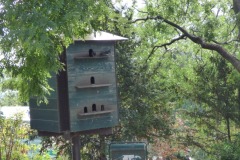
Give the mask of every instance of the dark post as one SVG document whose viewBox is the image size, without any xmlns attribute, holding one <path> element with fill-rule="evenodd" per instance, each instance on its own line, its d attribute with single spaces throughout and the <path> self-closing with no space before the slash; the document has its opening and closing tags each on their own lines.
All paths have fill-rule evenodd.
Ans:
<svg viewBox="0 0 240 160">
<path fill-rule="evenodd" d="M 80 145 L 80 136 L 78 135 L 74 135 L 72 138 L 72 145 L 73 143 L 72 148 L 72 160 L 81 160 L 80 147 L 81 143 Z"/>
</svg>

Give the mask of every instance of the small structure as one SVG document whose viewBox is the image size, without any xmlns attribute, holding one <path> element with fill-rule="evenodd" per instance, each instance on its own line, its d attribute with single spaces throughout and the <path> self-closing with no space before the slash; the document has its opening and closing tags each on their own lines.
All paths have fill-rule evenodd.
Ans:
<svg viewBox="0 0 240 160">
<path fill-rule="evenodd" d="M 111 143 L 109 147 L 110 159 L 113 160 L 147 160 L 147 147 L 146 143 L 142 142 L 129 142 L 127 143 Z"/>
<path fill-rule="evenodd" d="M 65 65 L 65 70 L 60 72 L 58 75 L 52 77 L 49 82 L 51 86 L 54 90 L 48 98 L 49 103 L 38 106 L 34 97 L 30 99 L 30 119 L 31 128 L 43 133 L 60 133 L 68 132 L 72 133 L 77 132 L 84 132 L 88 131 L 99 132 L 103 129 L 110 128 L 118 124 L 118 101 L 115 70 L 115 49 L 114 45 L 117 40 L 127 40 L 125 38 L 104 32 L 97 32 L 88 36 L 83 39 L 78 39 L 66 49 L 60 58 Z"/>
</svg>

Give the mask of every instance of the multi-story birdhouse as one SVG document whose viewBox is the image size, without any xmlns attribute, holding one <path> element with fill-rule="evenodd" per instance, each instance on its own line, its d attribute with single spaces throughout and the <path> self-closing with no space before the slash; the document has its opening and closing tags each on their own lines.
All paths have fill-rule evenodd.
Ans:
<svg viewBox="0 0 240 160">
<path fill-rule="evenodd" d="M 49 103 L 37 105 L 35 97 L 30 99 L 30 106 L 31 128 L 35 129 L 39 131 L 57 133 L 62 133 L 66 131 L 73 132 L 79 132 L 99 129 L 110 128 L 118 124 L 118 100 L 116 83 L 115 64 L 115 42 L 119 40 L 127 40 L 125 38 L 104 32 L 98 32 L 88 36 L 82 40 L 75 40 L 64 52 L 60 58 L 63 63 L 65 63 L 65 71 L 61 71 L 59 74 L 52 77 L 49 82 L 51 86 L 54 90 L 48 98 Z"/>
</svg>

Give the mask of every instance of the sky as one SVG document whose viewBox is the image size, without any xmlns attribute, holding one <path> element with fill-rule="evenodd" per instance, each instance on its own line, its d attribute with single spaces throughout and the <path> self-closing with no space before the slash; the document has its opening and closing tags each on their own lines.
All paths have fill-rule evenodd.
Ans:
<svg viewBox="0 0 240 160">
<path fill-rule="evenodd" d="M 115 2 L 115 7 L 120 7 L 121 5 L 124 6 L 130 7 L 132 4 L 133 0 L 112 0 L 113 2 L 114 4 Z M 137 7 L 140 8 L 144 7 L 144 3 L 145 4 L 144 0 L 137 0 Z"/>
</svg>

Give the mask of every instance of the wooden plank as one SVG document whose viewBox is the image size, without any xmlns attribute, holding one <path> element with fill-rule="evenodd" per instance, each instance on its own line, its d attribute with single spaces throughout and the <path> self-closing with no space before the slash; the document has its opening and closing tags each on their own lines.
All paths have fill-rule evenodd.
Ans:
<svg viewBox="0 0 240 160">
<path fill-rule="evenodd" d="M 76 119 L 85 118 L 80 116 L 82 115 L 83 117 L 84 115 L 89 116 L 93 116 L 91 117 L 95 116 L 98 117 L 102 115 L 100 114 L 105 114 L 109 113 L 116 114 L 113 112 L 117 112 L 117 108 L 118 109 L 116 104 L 109 105 L 109 104 L 100 103 L 96 103 L 96 109 L 94 112 L 92 109 L 92 103 L 88 103 L 90 104 L 79 106 L 81 107 L 72 107 L 71 109 L 70 116 L 71 114 L 71 119 Z M 103 104 L 104 106 L 104 110 L 101 110 L 101 105 Z M 87 112 L 84 111 L 86 111 L 85 108 L 87 108 Z"/>
<path fill-rule="evenodd" d="M 114 47 L 113 43 L 102 43 L 97 42 L 89 43 L 81 42 L 77 42 L 74 44 L 70 45 L 67 49 L 67 64 L 84 63 L 84 64 L 88 63 L 92 63 L 103 62 L 103 63 L 108 62 L 114 62 Z M 103 57 L 100 57 L 100 53 L 111 49 L 111 53 L 105 59 L 104 55 Z M 89 49 L 93 49 L 94 52 L 96 52 L 97 56 L 94 57 L 89 57 L 89 53 Z M 76 55 L 78 57 L 88 57 L 90 58 L 83 58 L 75 59 Z"/>
<path fill-rule="evenodd" d="M 91 135 L 95 134 L 104 135 L 108 135 L 113 134 L 113 132 L 112 128 L 101 128 L 99 129 L 94 129 L 85 131 L 81 131 L 73 132 L 69 133 L 69 135 L 66 135 L 68 139 L 69 138 L 70 138 L 77 135 Z M 66 136 L 65 135 L 64 131 L 63 133 L 48 132 L 46 131 L 38 131 L 38 135 L 41 136 L 48 136 L 46 137 L 55 136 L 62 136 L 60 135 Z"/>
<path fill-rule="evenodd" d="M 97 98 L 89 99 L 80 99 L 76 98 L 78 99 L 71 99 L 70 104 L 69 102 L 70 110 L 77 108 L 84 108 L 86 106 L 90 107 L 93 104 L 97 104 L 97 110 L 100 110 L 100 106 L 103 105 L 105 105 L 106 109 L 107 109 L 112 106 L 115 105 L 116 107 L 118 103 L 117 99 L 101 99 Z"/>
<path fill-rule="evenodd" d="M 101 41 L 93 42 L 79 42 L 81 41 L 77 42 L 75 40 L 74 44 L 71 44 L 67 49 L 67 53 L 74 54 L 79 53 L 79 52 L 83 54 L 84 56 L 84 53 L 87 53 L 88 56 L 88 53 L 89 49 L 93 49 L 93 51 L 97 52 L 95 53 L 100 53 L 106 51 L 110 49 L 112 51 L 114 51 L 114 46 L 115 42 L 105 42 Z"/>
<path fill-rule="evenodd" d="M 53 76 L 49 79 L 48 80 L 49 85 L 55 90 L 57 89 L 57 78 L 55 73 L 50 74 Z"/>
<path fill-rule="evenodd" d="M 75 123 L 79 124 L 79 129 L 81 130 L 82 127 L 84 131 L 85 130 L 84 128 L 89 127 L 87 126 L 91 127 L 87 129 L 93 129 L 95 126 L 95 129 L 99 128 L 112 127 L 118 124 L 118 112 L 116 111 L 111 111 L 111 112 L 103 114 L 90 114 L 86 116 L 80 116 L 76 114 L 72 116 L 71 117 L 71 123 Z M 98 113 L 97 111 L 96 113 Z"/>
<path fill-rule="evenodd" d="M 97 60 L 92 60 L 92 62 L 91 63 L 86 61 L 79 62 L 74 64 L 73 63 L 69 63 L 68 66 L 68 76 L 70 76 L 71 77 L 76 75 L 79 74 L 91 72 L 106 72 L 104 73 L 111 72 L 115 72 L 115 66 L 114 62 L 107 61 L 105 62 L 104 63 Z"/>
<path fill-rule="evenodd" d="M 58 121 L 54 121 L 40 120 L 31 120 L 30 123 L 32 129 L 37 129 L 35 130 L 43 131 L 54 132 L 58 133 L 62 132 L 60 130 L 59 122 Z"/>
<path fill-rule="evenodd" d="M 93 98 L 98 97 L 105 98 L 103 97 L 107 98 L 108 96 L 112 97 L 114 97 L 110 95 L 115 95 L 116 93 L 116 88 L 112 88 L 111 86 L 107 87 L 97 88 L 87 88 L 77 89 L 74 85 L 73 87 L 75 91 L 69 92 L 69 95 L 70 99 L 73 98 Z"/>
<path fill-rule="evenodd" d="M 118 99 L 116 99 L 116 95 L 112 95 L 112 93 L 109 98 L 97 96 L 96 97 L 92 96 L 92 97 L 86 99 L 82 99 L 78 97 L 76 98 L 72 98 L 72 104 L 71 102 L 69 103 L 70 107 L 78 106 L 81 104 L 82 105 L 92 104 L 94 103 L 103 104 L 116 105 L 118 103 Z M 75 104 L 79 104 L 79 105 L 73 105 Z"/>
<path fill-rule="evenodd" d="M 71 131 L 73 132 L 82 131 L 93 130 L 91 129 L 106 128 L 112 127 L 116 125 L 117 125 L 118 121 L 114 119 L 113 120 L 111 116 L 108 116 L 104 117 L 88 119 L 84 119 L 77 121 L 71 121 Z"/>
<path fill-rule="evenodd" d="M 92 57 L 82 56 L 78 54 L 74 54 L 76 55 L 69 55 L 69 58 L 71 58 L 74 60 L 68 60 L 68 62 L 70 62 L 74 64 L 86 63 L 93 63 L 100 62 L 104 63 L 109 62 L 114 62 L 114 58 L 113 55 L 105 56 L 96 56 Z"/>
<path fill-rule="evenodd" d="M 46 96 L 51 99 L 52 98 L 57 98 L 57 92 L 58 94 L 57 87 L 57 79 L 56 74 L 52 74 L 52 76 L 48 81 L 48 82 L 50 86 L 53 90 L 54 91 L 50 91 L 50 95 Z"/>
<path fill-rule="evenodd" d="M 41 120 L 46 120 L 59 121 L 59 111 L 57 110 L 43 109 L 39 108 L 41 109 L 32 108 L 30 111 L 30 114 L 31 120 L 36 120 L 34 119 Z"/>
<path fill-rule="evenodd" d="M 113 84 L 93 84 L 91 85 L 78 85 L 74 86 L 78 89 L 92 88 L 97 88 L 108 87 L 112 85 Z"/>
<path fill-rule="evenodd" d="M 115 74 L 114 72 L 110 73 L 106 72 L 99 73 L 93 72 L 95 73 L 87 73 L 77 74 L 74 76 L 69 78 L 69 84 L 71 87 L 72 83 L 75 83 L 76 86 L 81 86 L 94 84 L 98 85 L 109 84 L 116 84 Z"/>
<path fill-rule="evenodd" d="M 66 131 L 70 129 L 69 106 L 69 101 L 68 82 L 67 65 L 67 61 L 66 48 L 64 48 L 64 50 L 60 57 L 60 61 L 64 64 L 64 69 L 60 71 L 57 77 L 57 81 L 58 99 L 59 108 L 60 124 L 60 130 L 62 131 Z"/>
<path fill-rule="evenodd" d="M 100 100 L 107 99 L 105 100 L 110 99 L 112 101 L 117 101 L 117 97 L 116 93 L 112 92 L 102 92 L 101 89 L 103 88 L 101 88 L 96 91 L 91 92 L 90 93 L 89 88 L 88 91 L 86 91 L 86 94 L 84 94 L 84 89 L 82 89 L 81 92 L 69 93 L 70 101 L 73 99 L 77 99 L 77 98 L 81 100 L 94 99 L 92 100 L 96 99 Z M 86 90 L 87 90 L 87 89 L 85 89 Z"/>
<path fill-rule="evenodd" d="M 45 110 L 50 109 L 50 110 L 54 109 L 58 109 L 58 102 L 56 98 L 50 98 L 49 97 L 48 102 L 47 104 L 43 103 L 39 104 L 38 106 L 37 101 L 36 99 L 30 99 L 29 103 L 30 109 L 30 110 L 35 108 L 40 109 L 47 109 Z"/>
<path fill-rule="evenodd" d="M 115 117 L 118 117 L 118 114 L 116 110 L 112 109 L 109 110 L 101 111 L 90 112 L 88 113 L 74 112 L 76 113 L 72 112 L 71 115 L 71 121 L 77 121 L 87 119 L 96 119 L 104 117 L 111 117 L 111 119 L 115 119 Z"/>
<path fill-rule="evenodd" d="M 86 72 L 85 73 L 81 73 L 73 74 L 69 77 L 68 78 L 68 82 L 69 92 L 73 92 L 77 90 L 74 90 L 75 86 L 79 86 L 90 85 L 92 82 L 92 77 L 94 80 L 94 84 L 113 84 L 110 89 L 110 90 L 113 89 L 113 91 L 116 87 L 116 79 L 115 74 L 114 72 L 108 73 L 100 72 L 99 74 L 94 72 L 95 73 L 89 72 L 90 73 Z"/>
<path fill-rule="evenodd" d="M 88 54 L 89 53 L 84 53 L 84 55 L 80 54 L 75 54 L 74 57 L 75 60 L 79 60 L 84 59 L 84 60 L 89 59 L 101 59 L 111 57 L 107 55 L 102 56 L 104 55 L 97 55 L 93 57 L 89 57 Z"/>
<path fill-rule="evenodd" d="M 71 134 L 72 136 L 76 134 L 81 135 L 90 135 L 94 134 L 105 135 L 109 135 L 113 134 L 113 132 L 112 128 L 101 128 L 99 129 L 95 129 L 83 131 L 73 132 Z"/>
<path fill-rule="evenodd" d="M 79 117 L 92 116 L 100 115 L 112 113 L 114 110 L 105 110 L 103 111 L 99 111 L 84 113 L 78 113 Z"/>
</svg>

